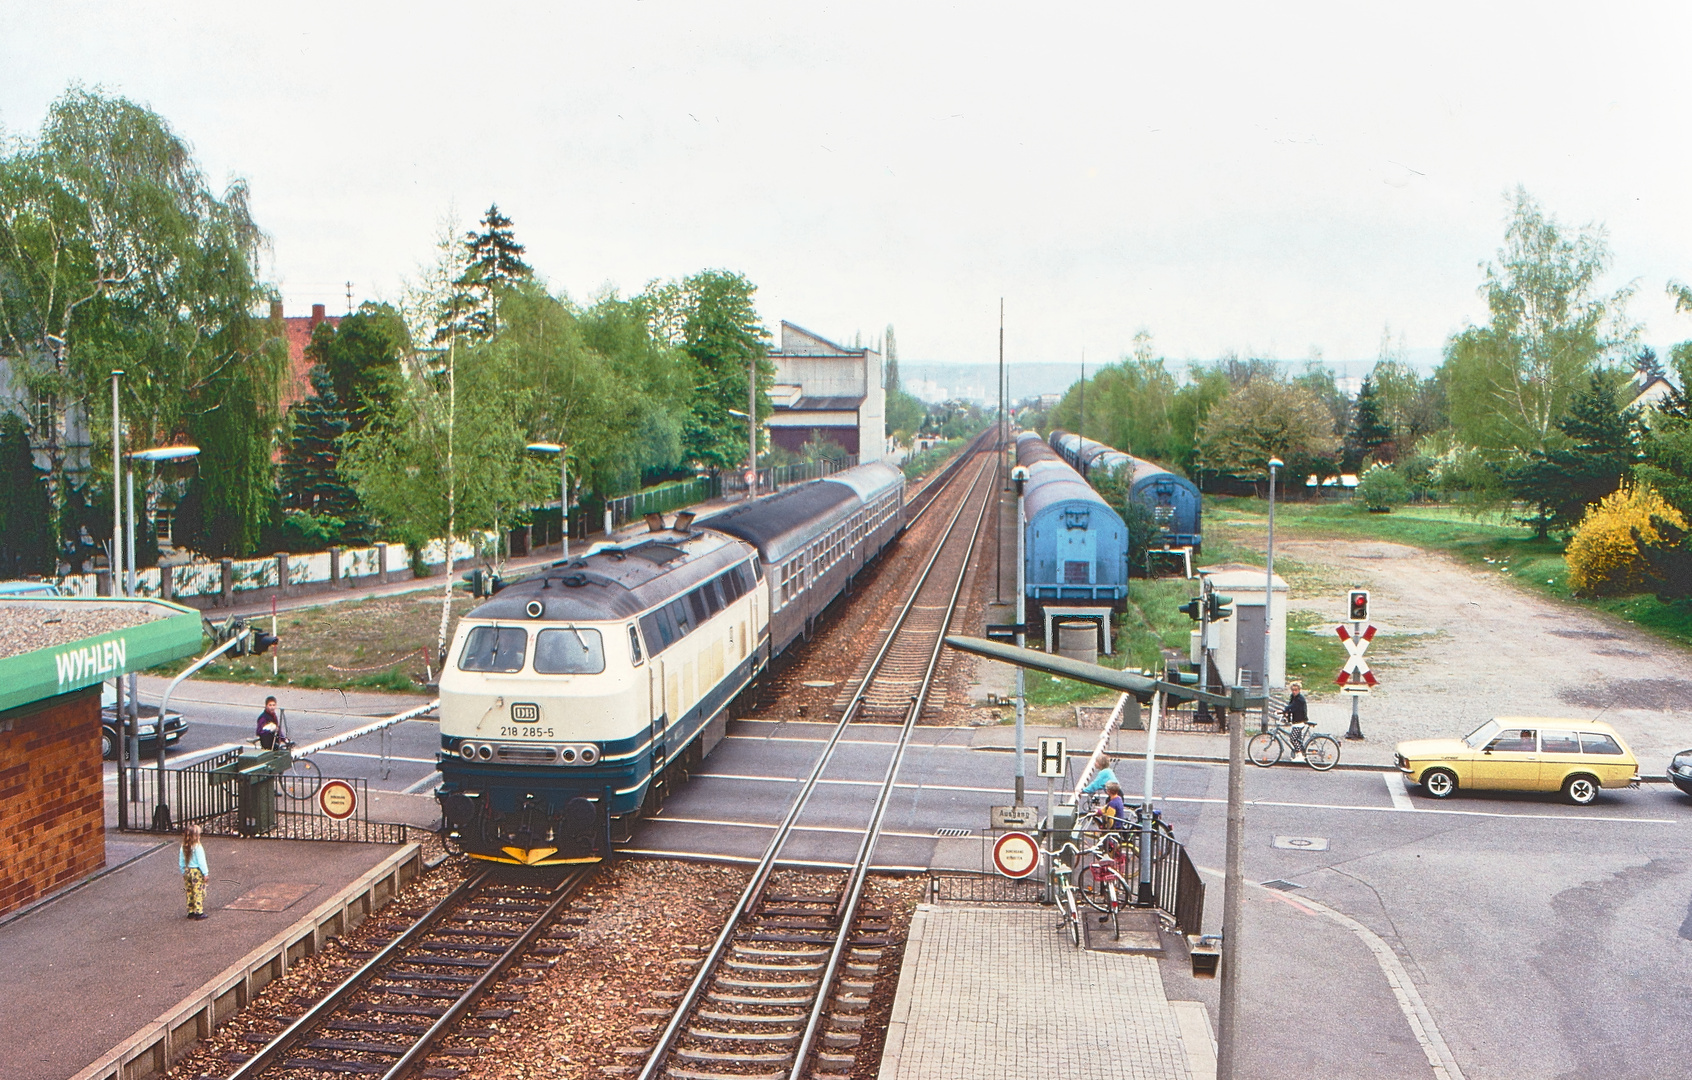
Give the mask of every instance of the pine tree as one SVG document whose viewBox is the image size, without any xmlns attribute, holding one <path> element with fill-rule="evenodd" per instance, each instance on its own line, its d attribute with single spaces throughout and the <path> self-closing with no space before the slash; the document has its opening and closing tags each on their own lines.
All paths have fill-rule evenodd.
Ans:
<svg viewBox="0 0 1692 1080">
<path fill-rule="evenodd" d="M 328 372 L 319 364 L 313 367 L 310 374 L 312 393 L 291 410 L 291 433 L 281 464 L 281 488 L 284 507 L 334 516 L 346 520 L 356 512 L 357 502 L 352 489 L 339 476 L 340 439 L 349 429 L 347 410 L 343 409 Z"/>
<path fill-rule="evenodd" d="M 13 578 L 34 574 L 51 574 L 55 568 L 52 538 L 50 504 L 45 475 L 35 467 L 33 451 L 22 419 L 13 412 L 0 414 L 0 578 Z"/>
<path fill-rule="evenodd" d="M 1354 407 L 1351 427 L 1346 435 L 1344 447 L 1344 463 L 1352 470 L 1358 470 L 1370 456 L 1391 458 L 1391 454 L 1378 454 L 1382 447 L 1389 447 L 1393 439 L 1393 431 L 1383 415 L 1384 411 L 1373 377 L 1364 377 Z"/>
<path fill-rule="evenodd" d="M 1566 440 L 1564 446 L 1532 452 L 1505 471 L 1505 483 L 1514 495 L 1536 506 L 1535 515 L 1527 520 L 1542 537 L 1552 528 L 1570 528 L 1579 521 L 1584 509 L 1617 489 L 1639 459 L 1638 417 L 1634 410 L 1621 408 L 1614 379 L 1599 371 L 1593 371 L 1586 386 L 1576 390 L 1564 415 L 1555 424 Z"/>
<path fill-rule="evenodd" d="M 526 247 L 515 240 L 511 219 L 502 215 L 495 204 L 490 206 L 481 221 L 483 232 L 467 234 L 463 241 L 468 264 L 463 275 L 454 283 L 460 291 L 454 306 L 463 306 L 465 329 L 470 336 L 484 340 L 492 337 L 498 330 L 498 303 L 502 294 L 519 283 L 533 280 L 533 269 L 521 259 Z"/>
</svg>

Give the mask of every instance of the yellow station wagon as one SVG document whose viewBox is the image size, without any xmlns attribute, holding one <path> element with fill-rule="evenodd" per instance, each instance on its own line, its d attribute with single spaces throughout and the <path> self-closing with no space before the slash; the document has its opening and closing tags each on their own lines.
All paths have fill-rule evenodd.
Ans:
<svg viewBox="0 0 1692 1080">
<path fill-rule="evenodd" d="M 1561 791 L 1570 802 L 1584 806 L 1596 800 L 1599 789 L 1638 786 L 1638 763 L 1632 751 L 1609 724 L 1595 721 L 1502 716 L 1488 721 L 1462 739 L 1409 740 L 1396 746 L 1396 764 L 1409 782 L 1419 784 L 1428 795 L 1443 800 L 1460 788 L 1481 790 Z"/>
</svg>

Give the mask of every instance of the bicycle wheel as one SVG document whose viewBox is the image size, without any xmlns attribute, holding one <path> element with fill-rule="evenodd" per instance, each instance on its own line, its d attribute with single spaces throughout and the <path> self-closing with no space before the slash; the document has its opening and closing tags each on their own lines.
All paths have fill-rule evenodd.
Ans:
<svg viewBox="0 0 1692 1080">
<path fill-rule="evenodd" d="M 1113 928 L 1112 940 L 1120 940 L 1120 911 L 1126 904 L 1126 894 L 1123 884 L 1114 877 L 1106 884 L 1110 899 L 1110 908 L 1108 915 L 1102 916 L 1099 923 L 1103 924 L 1107 918 L 1111 921 Z"/>
<path fill-rule="evenodd" d="M 323 781 L 321 770 L 310 758 L 298 758 L 292 760 L 288 768 L 279 778 L 282 789 L 286 796 L 297 801 L 304 801 L 317 796 Z"/>
<path fill-rule="evenodd" d="M 1109 870 L 1101 870 L 1097 863 L 1084 867 L 1080 874 L 1077 890 L 1083 902 L 1096 911 L 1105 912 L 1109 910 L 1110 900 L 1108 888 L 1114 876 Z"/>
<path fill-rule="evenodd" d="M 1283 752 L 1283 746 L 1279 737 L 1272 733 L 1259 733 L 1251 738 L 1247 745 L 1247 754 L 1250 761 L 1255 765 L 1266 768 L 1275 765 L 1280 759 Z"/>
<path fill-rule="evenodd" d="M 1305 761 L 1313 770 L 1326 771 L 1332 768 L 1338 763 L 1340 756 L 1340 746 L 1333 737 L 1325 735 L 1317 735 L 1307 741 L 1305 747 Z"/>
</svg>

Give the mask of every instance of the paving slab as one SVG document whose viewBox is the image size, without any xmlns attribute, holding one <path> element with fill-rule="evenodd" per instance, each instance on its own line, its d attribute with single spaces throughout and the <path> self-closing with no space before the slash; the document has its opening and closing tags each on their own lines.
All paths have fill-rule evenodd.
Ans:
<svg viewBox="0 0 1692 1080">
<path fill-rule="evenodd" d="M 1165 995 L 1157 961 L 1149 956 L 1076 949 L 1055 927 L 1055 917 L 1048 909 L 923 904 L 913 917 L 879 1075 L 885 1080 L 924 1080 L 935 1077 L 967 1077 L 976 1080 L 1050 1075 L 1089 1080 L 1197 1080 L 1191 1068 L 1180 1018 Z"/>
<path fill-rule="evenodd" d="M 0 972 L 5 972 L 5 992 L 0 995 L 0 1029 L 7 1045 L 6 1080 L 65 1080 L 153 1021 L 236 961 L 295 923 L 301 913 L 337 893 L 399 849 L 393 846 L 208 837 L 204 842 L 209 866 L 205 920 L 188 920 L 175 842 L 121 836 L 108 842 L 108 865 L 117 867 L 0 925 Z M 285 906 L 232 903 L 253 894 L 298 896 Z"/>
</svg>

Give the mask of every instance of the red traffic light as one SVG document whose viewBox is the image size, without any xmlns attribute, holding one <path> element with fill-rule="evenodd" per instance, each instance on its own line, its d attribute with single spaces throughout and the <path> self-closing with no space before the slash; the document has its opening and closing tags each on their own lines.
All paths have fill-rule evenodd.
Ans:
<svg viewBox="0 0 1692 1080">
<path fill-rule="evenodd" d="M 1348 598 L 1348 620 L 1355 622 L 1367 621 L 1369 617 L 1369 594 L 1367 590 L 1350 590 Z"/>
</svg>

